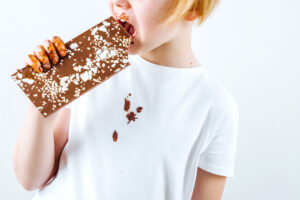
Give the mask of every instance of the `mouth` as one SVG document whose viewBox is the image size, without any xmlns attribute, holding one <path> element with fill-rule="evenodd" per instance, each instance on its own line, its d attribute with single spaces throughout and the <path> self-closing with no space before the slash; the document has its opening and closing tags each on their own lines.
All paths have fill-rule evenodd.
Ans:
<svg viewBox="0 0 300 200">
<path fill-rule="evenodd" d="M 127 21 L 127 18 L 117 18 L 117 22 L 129 33 L 127 34 L 130 34 L 133 39 L 136 34 L 136 30 L 134 26 Z"/>
</svg>

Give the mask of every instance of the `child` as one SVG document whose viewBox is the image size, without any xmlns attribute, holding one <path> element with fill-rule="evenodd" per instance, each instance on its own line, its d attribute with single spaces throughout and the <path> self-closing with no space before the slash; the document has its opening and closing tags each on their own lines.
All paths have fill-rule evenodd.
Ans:
<svg viewBox="0 0 300 200">
<path fill-rule="evenodd" d="M 196 200 L 200 199 L 211 200 L 221 199 L 227 176 L 233 178 L 238 124 L 238 106 L 229 91 L 210 75 L 206 67 L 200 64 L 191 49 L 191 32 L 194 21 L 203 22 L 217 5 L 218 0 L 109 0 L 110 9 L 113 16 L 118 19 L 122 16 L 129 16 L 125 28 L 135 38 L 129 48 L 129 66 L 56 113 L 44 119 L 31 102 L 16 145 L 14 157 L 14 167 L 17 179 L 26 190 L 39 189 L 34 196 L 34 200 L 159 200 Z M 39 65 L 48 69 L 50 64 L 46 62 Z M 34 55 L 42 60 L 43 55 L 37 53 Z M 29 57 L 27 64 L 33 66 Z"/>
</svg>

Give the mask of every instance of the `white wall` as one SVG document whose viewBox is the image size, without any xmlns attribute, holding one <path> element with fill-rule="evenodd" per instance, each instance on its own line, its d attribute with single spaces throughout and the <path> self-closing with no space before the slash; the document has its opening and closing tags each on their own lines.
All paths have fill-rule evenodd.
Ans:
<svg viewBox="0 0 300 200">
<path fill-rule="evenodd" d="M 201 27 L 194 30 L 193 37 L 193 48 L 201 63 L 207 66 L 212 74 L 218 78 L 232 93 L 237 100 L 240 108 L 240 124 L 235 178 L 229 178 L 224 193 L 224 200 L 279 200 L 286 199 L 293 200 L 300 199 L 300 182 L 300 161 L 299 157 L 300 149 L 300 104 L 300 23 L 300 2 L 296 0 L 253 0 L 247 1 L 221 0 L 221 4 L 209 19 Z M 1 65 L 0 82 L 0 131 L 1 135 L 0 144 L 0 199 L 31 199 L 33 192 L 27 192 L 17 182 L 13 171 L 12 162 L 13 149 L 24 117 L 28 100 L 12 80 L 9 75 L 22 65 L 25 55 L 44 39 L 59 34 L 66 42 L 110 15 L 105 0 L 69 0 L 61 1 L 57 0 L 47 1 L 33 0 L 21 1 L 11 0 L 0 2 L 0 61 Z"/>
</svg>

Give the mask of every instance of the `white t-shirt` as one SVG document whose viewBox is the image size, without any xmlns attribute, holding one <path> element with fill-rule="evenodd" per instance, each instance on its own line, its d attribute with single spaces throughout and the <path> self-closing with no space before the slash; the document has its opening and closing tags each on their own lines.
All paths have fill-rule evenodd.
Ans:
<svg viewBox="0 0 300 200">
<path fill-rule="evenodd" d="M 233 178 L 238 127 L 238 105 L 228 90 L 210 75 L 206 67 L 178 68 L 157 65 L 147 61 L 137 55 L 130 55 L 128 60 L 132 64 L 70 104 L 71 114 L 69 132 L 69 139 L 62 154 L 57 175 L 51 183 L 37 191 L 34 200 L 157 200 L 186 200 L 191 199 L 198 167 L 215 174 Z M 127 113 L 124 109 L 125 98 L 130 101 L 130 107 Z M 138 118 L 133 121 L 127 118 L 130 112 Z M 115 142 L 112 135 L 116 130 L 118 137 Z M 137 107 L 142 107 L 141 113 L 136 111 Z"/>
</svg>

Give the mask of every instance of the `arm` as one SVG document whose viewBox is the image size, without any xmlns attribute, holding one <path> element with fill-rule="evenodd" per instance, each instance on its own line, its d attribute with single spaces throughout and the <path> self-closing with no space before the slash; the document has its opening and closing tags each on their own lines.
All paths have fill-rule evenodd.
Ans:
<svg viewBox="0 0 300 200">
<path fill-rule="evenodd" d="M 226 178 L 225 176 L 221 176 L 210 173 L 198 168 L 197 171 L 197 175 L 195 183 L 194 189 L 191 200 L 221 200 L 222 194 L 225 186 Z"/>
<path fill-rule="evenodd" d="M 216 107 L 213 108 L 211 115 L 215 115 L 217 117 L 212 122 L 214 125 L 210 131 L 212 135 L 211 140 L 204 150 L 200 152 L 198 163 L 197 174 L 194 189 L 192 196 L 192 200 L 221 200 L 227 177 L 234 177 L 234 168 L 238 131 L 239 111 L 237 103 L 231 94 L 222 88 L 222 95 L 215 99 L 222 100 L 215 103 Z"/>
<path fill-rule="evenodd" d="M 43 117 L 34 105 L 30 101 L 24 123 L 18 137 L 14 152 L 13 164 L 16 177 L 22 186 L 27 190 L 34 190 L 41 186 L 49 180 L 55 174 L 60 156 L 60 154 L 67 140 L 68 127 L 69 113 L 69 109 L 61 109 L 46 118 Z M 63 41 L 57 35 L 52 38 L 53 43 L 49 40 L 45 40 L 43 44 L 36 47 L 34 55 L 30 54 L 26 57 L 25 64 L 26 66 L 30 66 L 39 73 L 43 73 L 43 69 L 47 70 L 51 68 L 50 60 L 52 64 L 56 64 L 59 58 L 58 54 L 62 57 L 64 57 L 66 53 L 66 48 Z"/>
<path fill-rule="evenodd" d="M 53 134 L 54 136 L 55 157 L 55 161 L 54 165 L 50 178 L 56 175 L 59 165 L 59 163 L 61 156 L 63 150 L 65 146 L 68 141 L 69 126 L 70 116 L 71 111 L 67 108 L 63 108 L 59 114 L 58 114 L 56 122 L 54 126 Z"/>
<path fill-rule="evenodd" d="M 17 179 L 24 188 L 29 191 L 37 189 L 45 184 L 56 174 L 61 154 L 68 140 L 68 132 L 70 113 L 70 109 L 66 108 L 63 108 L 46 118 L 43 117 L 32 104 L 30 104 L 24 124 L 18 138 L 14 153 L 14 169 Z"/>
<path fill-rule="evenodd" d="M 32 190 L 38 187 L 48 179 L 54 164 L 55 158 L 54 150 L 53 129 L 55 120 L 57 116 L 57 112 L 53 114 L 46 118 L 43 117 L 31 102 L 30 102 L 24 123 L 18 137 L 16 145 L 14 151 L 14 169 L 16 177 L 22 186 L 27 190 Z"/>
</svg>

